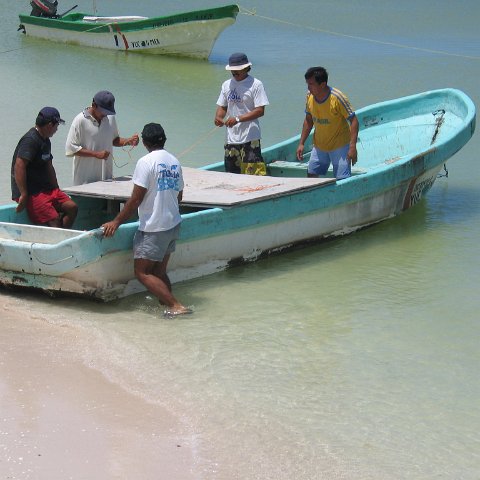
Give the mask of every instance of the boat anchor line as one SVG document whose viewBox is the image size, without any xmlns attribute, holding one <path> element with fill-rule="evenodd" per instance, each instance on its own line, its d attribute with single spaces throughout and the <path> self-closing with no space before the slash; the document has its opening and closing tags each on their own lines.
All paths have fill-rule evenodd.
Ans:
<svg viewBox="0 0 480 480">
<path fill-rule="evenodd" d="M 445 109 L 440 109 L 433 112 L 432 113 L 435 118 L 435 130 L 430 144 L 432 145 L 435 141 L 440 129 L 444 122 Z"/>
<path fill-rule="evenodd" d="M 444 162 L 443 167 L 445 173 L 439 173 L 437 174 L 437 178 L 441 178 L 443 177 L 448 178 L 449 173 L 445 163 Z"/>
<path fill-rule="evenodd" d="M 412 46 L 393 42 L 377 40 L 371 38 L 337 32 L 296 23 L 272 17 L 258 15 L 255 9 L 251 10 L 239 5 L 240 10 L 239 13 L 242 14 L 256 17 L 271 21 L 314 31 L 330 35 L 368 42 L 388 46 L 424 52 L 441 55 L 457 57 L 473 60 L 480 60 L 479 56 L 466 55 L 444 51 Z"/>
</svg>

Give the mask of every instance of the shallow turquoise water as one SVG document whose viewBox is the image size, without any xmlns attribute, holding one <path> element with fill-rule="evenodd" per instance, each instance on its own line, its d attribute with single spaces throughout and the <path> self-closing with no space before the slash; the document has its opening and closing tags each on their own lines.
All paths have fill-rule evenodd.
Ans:
<svg viewBox="0 0 480 480">
<path fill-rule="evenodd" d="M 126 388 L 181 415 L 186 435 L 195 446 L 199 478 L 218 479 L 358 479 L 439 478 L 478 479 L 480 442 L 478 247 L 480 210 L 477 136 L 448 163 L 449 177 L 439 179 L 425 200 L 401 216 L 353 235 L 176 286 L 178 296 L 197 311 L 191 318 L 177 321 L 163 320 L 154 300 L 143 294 L 106 305 L 67 299 L 53 300 L 34 295 L 13 295 L 21 310 L 53 325 L 65 325 L 86 332 L 90 341 L 77 344 L 74 354 Z M 5 12 L 0 21 L 2 44 L 0 69 L 3 140 L 0 144 L 1 160 L 7 172 L 17 140 L 30 127 L 41 105 L 54 104 L 68 123 L 99 89 L 108 88 L 116 94 L 119 128 L 124 135 L 139 131 L 148 121 L 161 121 L 167 131 L 167 147 L 189 167 L 221 160 L 222 131 L 212 131 L 215 104 L 229 54 L 244 49 L 254 64 L 253 73 L 264 81 L 271 103 L 262 122 L 264 147 L 300 132 L 305 91 L 303 73 L 309 65 L 326 65 L 333 84 L 347 93 L 355 107 L 444 86 L 463 89 L 478 105 L 480 68 L 479 5 L 475 1 L 449 2 L 327 1 L 312 10 L 312 2 L 299 0 L 292 11 L 286 1 L 242 4 L 257 11 L 257 16 L 240 15 L 235 25 L 221 35 L 209 61 L 128 55 L 24 39 L 16 33 L 17 11 Z M 137 3 L 138 11 L 126 0 L 98 2 L 100 13 L 149 14 L 158 11 L 153 0 Z M 62 153 L 68 125 L 53 138 L 55 163 L 61 185 L 69 185 L 72 166 Z M 134 160 L 144 152 L 133 150 L 131 159 L 122 150 L 117 151 L 118 173 L 132 173 Z M 222 1 L 183 1 L 184 9 L 222 4 Z M 9 200 L 9 177 L 0 179 L 0 202 Z M 174 12 L 177 2 L 165 1 L 161 8 Z M 90 1 L 78 1 L 81 11 L 90 11 Z"/>
</svg>

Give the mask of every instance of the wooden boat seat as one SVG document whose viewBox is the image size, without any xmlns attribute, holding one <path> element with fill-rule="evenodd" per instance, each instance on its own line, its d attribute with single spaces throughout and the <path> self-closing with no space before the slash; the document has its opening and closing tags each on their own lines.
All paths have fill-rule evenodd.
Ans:
<svg viewBox="0 0 480 480">
<path fill-rule="evenodd" d="M 308 162 L 277 161 L 273 161 L 267 165 L 267 173 L 272 176 L 277 177 L 306 177 L 307 173 L 307 166 Z M 351 168 L 352 176 L 357 175 L 363 174 L 367 172 L 367 170 L 362 168 L 356 167 L 355 166 Z M 326 178 L 333 178 L 333 171 L 331 167 L 327 173 Z"/>
</svg>

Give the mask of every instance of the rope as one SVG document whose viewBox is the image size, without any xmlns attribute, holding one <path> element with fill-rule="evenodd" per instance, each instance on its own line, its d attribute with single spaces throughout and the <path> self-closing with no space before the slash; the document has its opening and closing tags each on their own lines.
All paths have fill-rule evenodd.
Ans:
<svg viewBox="0 0 480 480">
<path fill-rule="evenodd" d="M 122 168 L 129 164 L 131 160 L 133 163 L 133 159 L 132 156 L 130 152 L 135 148 L 135 145 L 130 145 L 130 148 L 128 149 L 125 148 L 125 146 L 122 146 L 122 150 L 128 154 L 129 160 L 128 160 L 122 165 L 117 165 L 115 157 L 112 152 L 112 155 L 113 162 L 117 168 Z"/>
<path fill-rule="evenodd" d="M 203 135 L 189 147 L 184 150 L 177 155 L 177 158 L 180 158 L 192 150 L 198 145 L 203 142 L 220 128 L 219 126 L 215 126 L 212 130 Z"/>
<path fill-rule="evenodd" d="M 480 57 L 453 53 L 444 51 L 412 46 L 393 42 L 384 41 L 353 35 L 333 31 L 309 26 L 271 17 L 260 15 L 257 14 L 255 10 L 249 10 L 240 6 L 240 13 L 246 15 L 255 16 L 267 20 L 283 24 L 301 28 L 336 36 L 373 43 L 377 44 L 418 51 L 442 55 L 474 60 L 480 60 Z"/>
<path fill-rule="evenodd" d="M 197 146 L 202 143 L 208 138 L 216 132 L 220 127 L 216 126 L 214 128 L 205 134 L 200 137 L 191 145 L 177 155 L 175 157 L 180 158 L 192 150 Z M 132 156 L 130 152 L 136 147 L 131 145 L 131 148 L 127 150 L 125 147 L 122 147 L 122 150 L 128 154 L 129 158 L 125 164 L 119 165 L 117 163 L 114 155 L 112 153 L 113 164 L 118 168 L 122 168 L 129 164 L 133 160 Z"/>
</svg>

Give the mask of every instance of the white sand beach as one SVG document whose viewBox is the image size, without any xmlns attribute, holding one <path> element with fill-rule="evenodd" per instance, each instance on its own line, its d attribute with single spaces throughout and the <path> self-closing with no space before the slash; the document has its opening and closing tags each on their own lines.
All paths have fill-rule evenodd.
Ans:
<svg viewBox="0 0 480 480">
<path fill-rule="evenodd" d="M 84 365 L 72 355 L 71 361 L 67 352 L 74 350 L 77 332 L 69 328 L 50 324 L 33 316 L 25 319 L 25 314 L 19 312 L 15 301 L 0 293 L 2 302 L 0 316 L 0 478 L 45 480 L 86 479 L 92 480 L 121 479 L 167 479 L 186 480 L 195 478 L 190 442 L 179 434 L 177 419 L 160 407 L 152 405 L 112 384 L 98 372 Z"/>
</svg>

